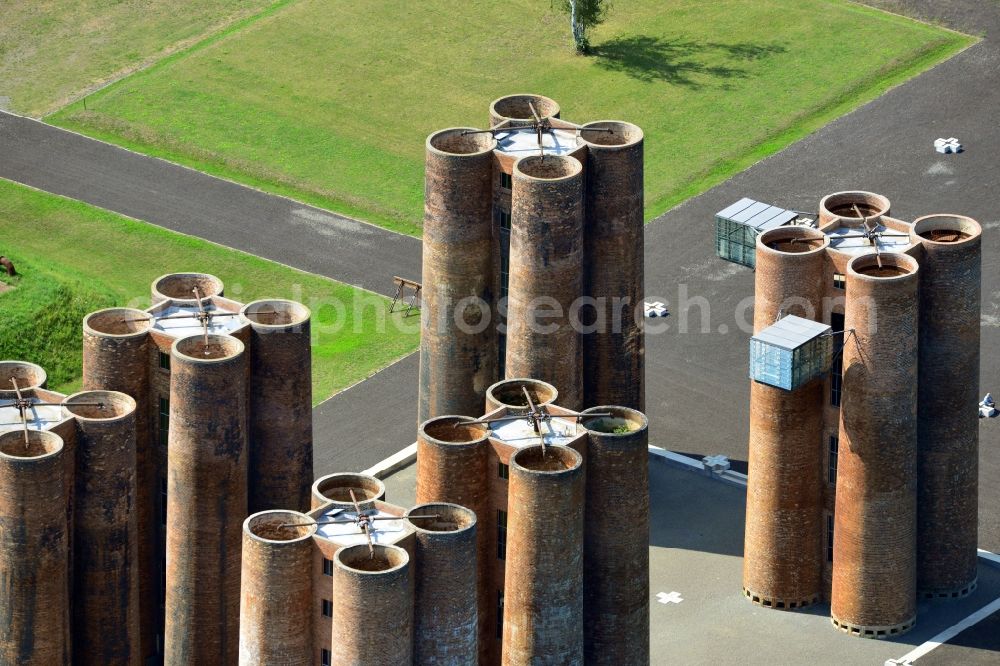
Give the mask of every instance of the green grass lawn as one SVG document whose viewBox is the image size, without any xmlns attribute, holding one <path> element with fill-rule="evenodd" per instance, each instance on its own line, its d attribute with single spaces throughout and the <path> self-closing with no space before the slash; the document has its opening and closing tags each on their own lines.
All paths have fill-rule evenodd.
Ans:
<svg viewBox="0 0 1000 666">
<path fill-rule="evenodd" d="M 275 0 L 123 0 L 6 0 L 0 3 L 0 97 L 9 98 L 1 105 L 26 115 L 38 116 L 56 109 L 89 90 L 176 50 L 201 40 L 206 34 L 222 29 L 236 21 L 255 14 Z"/>
<path fill-rule="evenodd" d="M 411 315 L 405 322 L 398 314 L 388 314 L 388 300 L 380 296 L 239 252 L 0 179 L 0 253 L 11 258 L 21 276 L 1 279 L 15 287 L 0 294 L 0 357 L 31 361 L 46 367 L 52 388 L 69 392 L 79 387 L 83 316 L 93 310 L 114 305 L 148 306 L 150 282 L 163 273 L 179 271 L 210 272 L 225 282 L 227 296 L 244 302 L 267 297 L 292 298 L 308 305 L 313 311 L 313 391 L 317 403 L 417 348 L 419 341 L 419 317 Z"/>
<path fill-rule="evenodd" d="M 580 122 L 614 117 L 636 122 L 647 132 L 646 209 L 648 219 L 802 136 L 969 44 L 972 38 L 840 0 L 698 0 L 694 1 L 630 0 L 616 3 L 608 22 L 593 32 L 594 56 L 574 56 L 565 18 L 552 10 L 548 0 L 512 0 L 502 3 L 455 3 L 448 0 L 425 0 L 419 3 L 296 0 L 236 30 L 209 40 L 105 89 L 51 116 L 50 122 L 416 235 L 422 215 L 424 137 L 438 128 L 460 125 L 484 126 L 490 100 L 514 92 L 538 92 L 559 100 L 565 118 Z"/>
</svg>

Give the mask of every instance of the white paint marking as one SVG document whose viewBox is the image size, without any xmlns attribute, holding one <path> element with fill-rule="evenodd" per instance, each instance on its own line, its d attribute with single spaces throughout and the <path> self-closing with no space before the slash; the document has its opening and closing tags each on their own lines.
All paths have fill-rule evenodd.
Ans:
<svg viewBox="0 0 1000 666">
<path fill-rule="evenodd" d="M 681 603 L 683 599 L 680 592 L 675 591 L 669 593 L 661 592 L 657 594 L 657 601 L 662 604 L 676 603 L 677 604 Z"/>
<path fill-rule="evenodd" d="M 962 632 L 1000 610 L 1000 597 L 989 604 L 968 616 L 958 623 L 944 630 L 894 662 L 907 664 L 917 660 L 949 641 Z"/>
<path fill-rule="evenodd" d="M 979 557 L 995 565 L 1000 565 L 1000 555 L 983 549 L 978 549 L 978 553 Z"/>
</svg>

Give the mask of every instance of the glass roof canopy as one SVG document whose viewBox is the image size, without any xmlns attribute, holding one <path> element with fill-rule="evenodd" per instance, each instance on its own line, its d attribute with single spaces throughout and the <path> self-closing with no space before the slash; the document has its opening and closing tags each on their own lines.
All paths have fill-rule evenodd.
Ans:
<svg viewBox="0 0 1000 666">
<path fill-rule="evenodd" d="M 768 230 L 786 225 L 799 217 L 799 213 L 753 200 L 748 198 L 744 198 L 717 213 L 715 217 L 716 223 L 716 244 L 717 254 L 720 258 L 753 268 L 755 264 L 756 236 Z"/>
</svg>

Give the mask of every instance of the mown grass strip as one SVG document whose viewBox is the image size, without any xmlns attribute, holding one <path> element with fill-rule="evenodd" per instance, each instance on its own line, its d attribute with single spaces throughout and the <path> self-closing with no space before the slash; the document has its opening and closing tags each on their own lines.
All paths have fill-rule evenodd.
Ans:
<svg viewBox="0 0 1000 666">
<path fill-rule="evenodd" d="M 226 285 L 226 295 L 244 302 L 260 298 L 295 298 L 310 307 L 313 313 L 313 399 L 317 403 L 416 349 L 419 343 L 419 317 L 388 313 L 389 299 L 319 276 L 304 272 L 193 237 L 186 236 L 84 204 L 0 179 L 0 253 L 11 258 L 21 274 L 14 289 L 1 294 L 0 354 L 45 365 L 56 388 L 72 388 L 80 373 L 81 321 L 86 312 L 113 304 L 140 307 L 148 305 L 150 282 L 163 273 L 179 271 L 209 272 L 220 277 Z"/>
</svg>

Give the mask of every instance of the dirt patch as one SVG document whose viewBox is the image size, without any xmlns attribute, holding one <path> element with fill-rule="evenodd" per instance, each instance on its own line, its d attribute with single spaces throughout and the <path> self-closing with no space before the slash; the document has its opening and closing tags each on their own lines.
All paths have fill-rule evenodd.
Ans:
<svg viewBox="0 0 1000 666">
<path fill-rule="evenodd" d="M 14 289 L 14 287 L 3 282 L 0 282 L 0 294 L 2 294 L 6 292 Z"/>
</svg>

